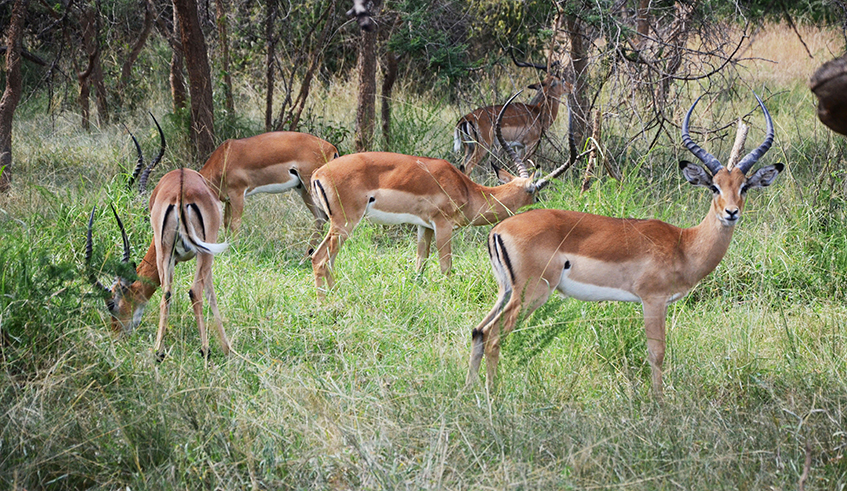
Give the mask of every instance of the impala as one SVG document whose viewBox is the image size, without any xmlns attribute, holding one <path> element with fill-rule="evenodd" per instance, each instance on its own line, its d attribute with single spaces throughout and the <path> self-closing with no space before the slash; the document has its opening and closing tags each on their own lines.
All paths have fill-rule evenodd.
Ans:
<svg viewBox="0 0 847 491">
<path fill-rule="evenodd" d="M 499 286 L 498 297 L 492 310 L 472 332 L 472 344 L 467 384 L 476 380 L 482 357 L 486 357 L 488 386 L 492 388 L 499 358 L 501 330 L 504 336 L 514 328 L 520 314 L 529 315 L 546 301 L 555 289 L 563 295 L 586 301 L 625 301 L 642 303 L 653 391 L 660 398 L 662 391 L 662 365 L 665 352 L 665 324 L 668 304 L 681 298 L 718 265 L 726 252 L 743 207 L 746 191 L 770 185 L 784 168 L 780 163 L 761 168 L 747 178 L 746 173 L 772 145 L 774 133 L 771 117 L 761 100 L 756 96 L 768 124 L 765 141 L 732 168 L 726 168 L 713 156 L 695 144 L 689 136 L 689 121 L 697 101 L 689 108 L 682 126 L 682 142 L 709 170 L 687 161 L 680 162 L 681 172 L 690 183 L 711 190 L 713 197 L 708 213 L 699 225 L 684 229 L 656 220 L 621 219 L 563 210 L 537 209 L 506 219 L 491 230 L 488 239 L 488 249 L 493 270 Z"/>
<path fill-rule="evenodd" d="M 442 272 L 447 273 L 452 266 L 451 243 L 453 230 L 460 227 L 493 224 L 511 215 L 520 208 L 534 202 L 536 194 L 571 165 L 576 158 L 574 144 L 571 136 L 571 159 L 543 179 L 534 180 L 521 162 L 517 162 L 519 178 L 493 165 L 495 173 L 503 184 L 493 187 L 480 186 L 445 160 L 381 152 L 369 152 L 347 155 L 334 160 L 317 170 L 312 177 L 312 194 L 330 219 L 329 233 L 311 256 L 319 298 L 323 298 L 324 283 L 329 290 L 334 284 L 331 272 L 338 250 L 361 220 L 367 216 L 375 223 L 390 224 L 406 223 L 418 226 L 417 269 L 421 271 L 429 254 L 431 243 L 434 235 Z M 497 118 L 497 129 L 507 106 L 508 102 Z"/>
<path fill-rule="evenodd" d="M 309 254 L 319 241 L 326 218 L 314 203 L 309 193 L 309 182 L 314 171 L 339 155 L 336 147 L 320 138 L 303 133 L 281 131 L 266 133 L 242 139 L 225 141 L 213 152 L 200 171 L 220 200 L 225 203 L 224 226 L 237 230 L 242 217 L 245 197 L 259 193 L 281 193 L 294 189 L 298 191 L 303 201 L 315 218 L 315 230 L 311 238 Z"/>
<path fill-rule="evenodd" d="M 214 317 L 215 330 L 224 353 L 228 355 L 230 348 L 221 320 L 213 285 L 212 268 L 213 256 L 226 249 L 227 243 L 215 243 L 221 223 L 221 214 L 219 202 L 198 172 L 187 169 L 178 169 L 165 174 L 154 189 L 149 200 L 150 222 L 153 228 L 153 239 L 146 254 L 136 269 L 136 280 L 118 277 L 111 288 L 106 288 L 91 271 L 90 280 L 105 295 L 107 307 L 112 317 L 111 324 L 114 331 L 129 333 L 139 324 L 146 304 L 158 287 L 162 287 L 159 324 L 155 344 L 157 360 L 162 361 L 165 355 L 164 337 L 172 291 L 174 268 L 177 263 L 197 258 L 195 277 L 189 293 L 201 340 L 201 355 L 206 359 L 209 354 L 209 343 L 203 316 L 202 294 L 204 290 Z M 88 226 L 85 261 L 90 269 L 92 250 L 92 229 L 95 210 L 91 211 Z M 121 231 L 124 250 L 122 262 L 129 262 L 130 253 L 129 242 L 122 222 L 112 206 L 115 218 Z"/>
<path fill-rule="evenodd" d="M 572 91 L 572 85 L 562 81 L 558 74 L 548 75 L 540 84 L 535 84 L 528 86 L 539 91 L 530 103 L 509 105 L 496 105 L 479 108 L 459 119 L 454 131 L 454 151 L 459 152 L 464 148 L 464 158 L 460 170 L 469 175 L 474 167 L 479 164 L 489 151 L 495 139 L 494 124 L 498 114 L 504 107 L 508 107 L 502 119 L 502 133 L 509 146 L 516 146 L 525 148 L 524 156 L 532 155 L 545 131 L 551 126 L 557 116 L 561 97 Z"/>
</svg>

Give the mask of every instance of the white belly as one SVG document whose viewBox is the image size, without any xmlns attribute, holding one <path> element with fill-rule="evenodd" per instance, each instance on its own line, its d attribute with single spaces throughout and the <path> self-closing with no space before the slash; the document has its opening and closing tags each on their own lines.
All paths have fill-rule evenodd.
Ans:
<svg viewBox="0 0 847 491">
<path fill-rule="evenodd" d="M 434 228 L 432 224 L 426 222 L 416 215 L 403 213 L 392 213 L 374 209 L 369 207 L 366 211 L 365 216 L 375 223 L 388 225 L 403 224 L 412 224 L 429 228 Z"/>
<path fill-rule="evenodd" d="M 300 179 L 292 176 L 292 179 L 283 183 L 277 183 L 259 186 L 245 192 L 245 196 L 249 196 L 260 193 L 277 194 L 286 192 L 294 188 L 300 183 Z"/>
<path fill-rule="evenodd" d="M 569 270 L 565 270 L 556 289 L 563 294 L 570 297 L 585 301 L 616 301 L 639 302 L 642 300 L 632 293 L 626 290 L 577 282 L 567 278 Z"/>
</svg>

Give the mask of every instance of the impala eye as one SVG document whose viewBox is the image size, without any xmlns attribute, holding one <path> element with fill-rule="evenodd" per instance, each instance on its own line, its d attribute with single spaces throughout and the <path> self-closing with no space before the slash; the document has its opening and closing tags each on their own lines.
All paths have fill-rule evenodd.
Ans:
<svg viewBox="0 0 847 491">
<path fill-rule="evenodd" d="M 709 187 L 712 192 L 716 194 L 718 194 L 720 193 L 720 189 L 716 186 L 713 184 L 712 183 Z"/>
</svg>

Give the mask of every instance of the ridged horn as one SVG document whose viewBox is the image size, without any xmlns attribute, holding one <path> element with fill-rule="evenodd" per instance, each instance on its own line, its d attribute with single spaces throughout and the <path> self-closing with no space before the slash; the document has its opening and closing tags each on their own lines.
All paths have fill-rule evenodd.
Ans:
<svg viewBox="0 0 847 491">
<path fill-rule="evenodd" d="M 91 262 L 93 247 L 92 231 L 93 225 L 93 221 L 95 214 L 96 206 L 93 208 L 88 221 L 87 238 L 85 249 L 85 266 L 88 271 L 88 277 L 93 286 L 106 296 L 110 296 L 111 292 L 110 289 L 105 287 L 98 279 L 95 271 L 91 266 Z"/>
<path fill-rule="evenodd" d="M 538 69 L 543 71 L 547 73 L 547 65 L 540 65 L 527 62 L 518 62 L 514 55 L 514 50 L 511 45 L 508 50 L 510 57 L 515 65 L 519 67 L 530 67 Z"/>
<path fill-rule="evenodd" d="M 144 160 L 141 148 L 136 138 L 128 128 L 124 125 L 125 128 L 131 137 L 136 149 L 137 153 L 137 162 L 134 171 L 127 184 L 127 188 L 131 189 L 136 180 L 140 174 L 144 166 Z"/>
<path fill-rule="evenodd" d="M 165 151 L 166 143 L 163 132 L 158 122 L 153 114 L 149 112 L 159 132 L 161 144 L 159 153 L 151 162 L 143 172 L 139 180 L 139 194 L 145 193 L 150 174 L 156 166 L 161 160 Z"/>
<path fill-rule="evenodd" d="M 116 211 L 116 210 L 110 202 L 110 206 L 118 225 L 121 232 L 123 245 L 123 255 L 121 261 L 123 263 L 128 263 L 131 253 L 128 237 L 123 224 Z"/>
<path fill-rule="evenodd" d="M 521 178 L 528 178 L 529 174 L 521 159 L 517 155 L 513 148 L 509 145 L 507 143 L 503 137 L 501 128 L 502 118 L 509 104 L 523 91 L 521 90 L 511 96 L 511 97 L 502 107 L 497 117 L 495 124 L 495 134 L 498 141 L 508 156 L 514 163 Z"/>
<path fill-rule="evenodd" d="M 700 96 L 695 101 L 686 114 L 682 126 L 682 141 L 686 148 L 700 160 L 709 170 L 714 176 L 723 166 L 715 157 L 695 144 L 691 139 L 689 135 L 689 123 L 691 114 L 702 96 Z"/>
<path fill-rule="evenodd" d="M 570 103 L 568 103 L 568 118 L 569 130 L 568 137 L 570 153 L 570 157 L 569 161 L 559 167 L 543 178 L 536 181 L 535 186 L 536 192 L 541 190 L 549 184 L 551 180 L 556 178 L 573 165 L 577 158 L 577 151 L 575 142 L 574 131 L 573 116 Z"/>
<path fill-rule="evenodd" d="M 754 94 L 764 114 L 766 122 L 766 136 L 764 142 L 757 148 L 752 151 L 739 161 L 737 167 L 746 175 L 752 166 L 767 152 L 773 143 L 774 135 L 774 129 L 772 120 L 770 114 L 759 97 L 754 91 Z"/>
</svg>

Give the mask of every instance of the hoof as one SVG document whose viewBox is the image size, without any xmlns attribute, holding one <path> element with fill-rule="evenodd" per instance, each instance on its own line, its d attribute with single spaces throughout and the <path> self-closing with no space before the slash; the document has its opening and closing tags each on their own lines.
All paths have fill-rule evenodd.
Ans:
<svg viewBox="0 0 847 491">
<path fill-rule="evenodd" d="M 164 350 L 163 350 L 156 353 L 156 361 L 157 363 L 161 363 L 164 359 L 166 355 Z"/>
<path fill-rule="evenodd" d="M 210 357 L 210 349 L 201 347 L 199 351 L 199 353 L 201 357 L 204 361 L 208 361 Z"/>
</svg>

